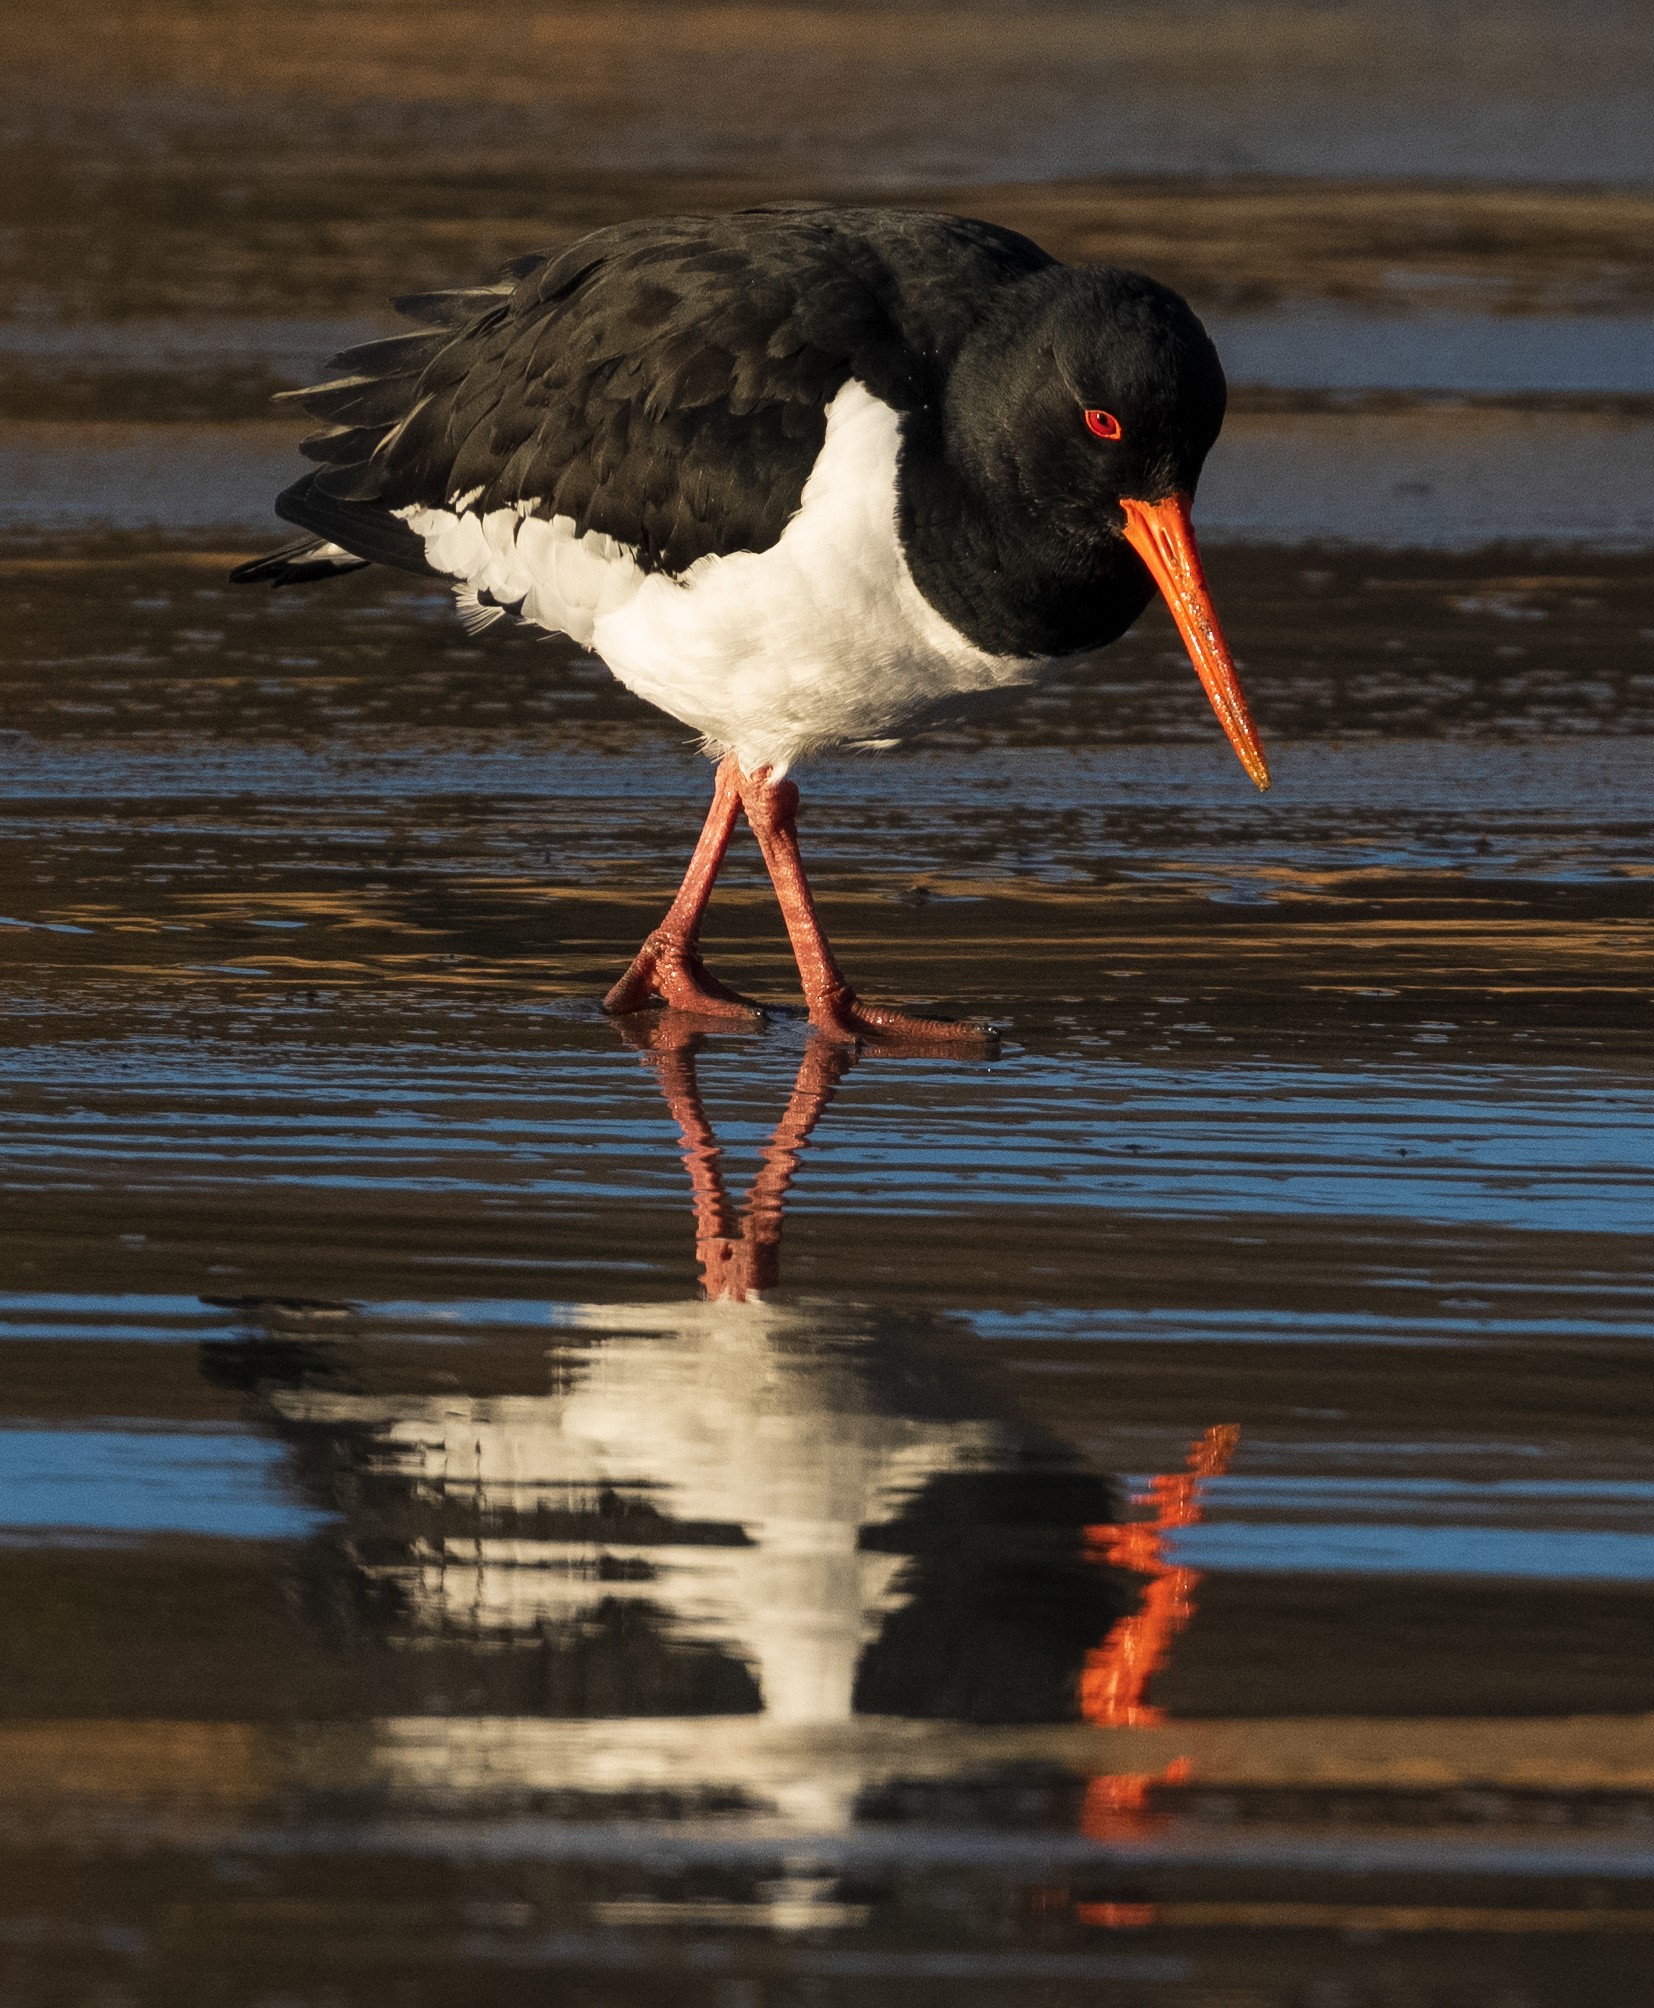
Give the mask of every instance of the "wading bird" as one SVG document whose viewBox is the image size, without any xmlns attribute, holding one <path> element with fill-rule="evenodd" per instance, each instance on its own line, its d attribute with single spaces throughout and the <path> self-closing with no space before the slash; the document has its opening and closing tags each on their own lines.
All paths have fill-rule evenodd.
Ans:
<svg viewBox="0 0 1654 2008">
<path fill-rule="evenodd" d="M 1265 759 L 1208 595 L 1188 516 L 1193 491 L 1224 414 L 1225 378 L 1206 331 L 1178 295 L 1135 272 L 1065 265 L 1012 231 L 945 215 L 790 205 L 604 227 L 557 254 L 522 259 L 495 285 L 398 301 L 423 330 L 345 351 L 332 380 L 292 394 L 327 427 L 303 443 L 316 468 L 278 497 L 276 511 L 307 535 L 237 571 L 236 579 L 301 584 L 376 563 L 451 579 L 474 627 L 508 614 L 590 647 L 628 688 L 699 733 L 718 763 L 712 807 L 677 898 L 605 1002 L 616 1013 L 658 1001 L 707 1018 L 751 1018 L 756 1008 L 710 976 L 699 957 L 699 929 L 738 813 L 745 812 L 779 897 L 812 1021 L 832 1039 L 980 1040 L 982 1032 L 861 1002 L 840 971 L 815 909 L 798 848 L 793 764 L 827 748 L 886 746 L 1036 682 L 1064 658 L 1117 640 L 1161 589 L 1228 738 L 1257 786 L 1269 785 Z"/>
</svg>

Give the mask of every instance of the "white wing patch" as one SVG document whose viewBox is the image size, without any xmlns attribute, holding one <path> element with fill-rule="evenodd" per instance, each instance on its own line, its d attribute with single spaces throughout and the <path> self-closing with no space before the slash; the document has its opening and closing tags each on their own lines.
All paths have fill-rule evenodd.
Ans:
<svg viewBox="0 0 1654 2008">
<path fill-rule="evenodd" d="M 846 744 L 897 741 L 915 726 L 1037 677 L 1043 660 L 989 654 L 970 643 L 924 599 L 908 570 L 896 527 L 900 415 L 852 380 L 828 409 L 825 443 L 792 520 L 771 550 L 702 558 L 678 578 L 643 571 L 630 548 L 600 534 L 577 535 L 572 518 L 536 516 L 533 501 L 479 515 L 459 496 L 449 508 L 398 511 L 425 543 L 428 563 L 457 580 L 462 607 L 477 626 L 508 610 L 594 650 L 624 684 L 722 749 L 733 750 L 748 773 L 766 765 L 778 775 L 804 754 Z"/>
<path fill-rule="evenodd" d="M 645 577 L 627 547 L 599 534 L 577 535 L 572 517 L 537 517 L 533 500 L 482 515 L 463 506 L 470 498 L 458 498 L 453 509 L 405 509 L 397 512 L 424 541 L 429 564 L 459 581 L 456 591 L 469 626 L 485 626 L 508 610 L 543 628 L 566 633 L 583 646 L 592 647 L 596 621 L 631 597 Z"/>
</svg>

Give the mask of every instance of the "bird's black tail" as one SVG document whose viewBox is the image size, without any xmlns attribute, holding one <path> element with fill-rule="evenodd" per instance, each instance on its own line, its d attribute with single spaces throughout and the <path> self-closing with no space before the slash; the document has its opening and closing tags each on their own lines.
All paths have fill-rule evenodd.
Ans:
<svg viewBox="0 0 1654 2008">
<path fill-rule="evenodd" d="M 349 347 L 328 364 L 344 373 L 329 381 L 278 394 L 282 401 L 295 401 L 325 426 L 302 441 L 300 451 L 320 466 L 291 485 L 275 501 L 276 514 L 309 533 L 299 540 L 236 568 L 229 576 L 236 583 L 266 582 L 275 587 L 314 582 L 374 563 L 432 577 L 422 539 L 380 501 L 375 454 L 397 436 L 419 403 L 422 374 L 464 329 L 501 313 L 517 281 L 545 261 L 537 255 L 515 261 L 498 281 L 482 287 L 406 297 L 395 303 L 400 312 L 424 324 L 418 332 Z"/>
<path fill-rule="evenodd" d="M 319 537 L 305 536 L 237 567 L 228 575 L 232 583 L 268 583 L 273 587 L 307 583 L 364 568 L 371 562 Z"/>
</svg>

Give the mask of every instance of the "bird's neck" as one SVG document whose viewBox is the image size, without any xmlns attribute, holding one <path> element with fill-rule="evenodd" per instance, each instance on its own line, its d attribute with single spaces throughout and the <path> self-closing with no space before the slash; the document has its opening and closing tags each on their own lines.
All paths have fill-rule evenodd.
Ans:
<svg viewBox="0 0 1654 2008">
<path fill-rule="evenodd" d="M 992 654 L 1034 658 L 1066 655 L 1105 645 L 1119 637 L 1141 613 L 1154 591 L 1145 571 L 1123 541 L 1099 525 L 1095 537 L 1064 536 L 1039 518 L 1020 496 L 988 488 L 948 447 L 939 413 L 929 404 L 904 415 L 898 467 L 898 529 L 909 569 L 924 598 L 968 641 Z"/>
</svg>

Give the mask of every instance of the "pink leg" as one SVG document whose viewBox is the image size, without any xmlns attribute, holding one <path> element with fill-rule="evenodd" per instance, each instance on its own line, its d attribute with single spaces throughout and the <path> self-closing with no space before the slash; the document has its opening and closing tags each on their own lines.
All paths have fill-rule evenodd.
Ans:
<svg viewBox="0 0 1654 2008">
<path fill-rule="evenodd" d="M 859 1001 L 840 969 L 824 931 L 804 871 L 796 833 L 797 788 L 790 780 L 770 781 L 764 769 L 753 777 L 739 776 L 740 801 L 764 857 L 791 940 L 811 1021 L 829 1038 L 849 1042 L 869 1039 L 927 1046 L 989 1046 L 992 1035 L 979 1026 L 919 1017 Z"/>
<path fill-rule="evenodd" d="M 758 1008 L 709 975 L 698 953 L 698 935 L 741 805 L 740 774 L 732 755 L 718 765 L 712 804 L 679 892 L 660 925 L 650 934 L 629 968 L 604 998 L 604 1009 L 614 1016 L 639 1010 L 657 998 L 671 1008 L 700 1017 L 750 1022 L 763 1016 Z"/>
</svg>

